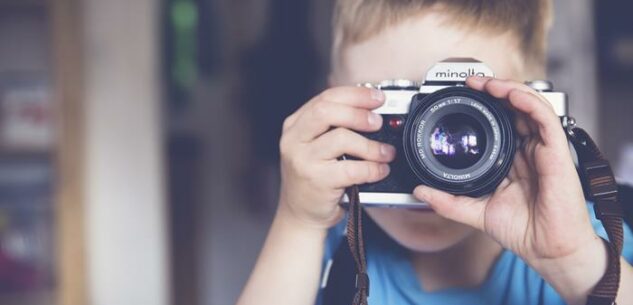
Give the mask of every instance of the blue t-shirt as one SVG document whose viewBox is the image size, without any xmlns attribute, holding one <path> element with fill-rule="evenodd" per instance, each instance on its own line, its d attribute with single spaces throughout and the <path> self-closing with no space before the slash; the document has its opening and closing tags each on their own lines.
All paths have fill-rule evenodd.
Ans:
<svg viewBox="0 0 633 305">
<path fill-rule="evenodd" d="M 371 280 L 371 293 L 369 299 L 369 305 L 415 305 L 419 304 L 430 305 L 438 304 L 445 305 L 470 305 L 483 304 L 487 305 L 506 304 L 519 305 L 524 304 L 565 304 L 564 300 L 557 293 L 539 274 L 528 266 L 525 262 L 510 251 L 504 250 L 498 258 L 484 283 L 480 287 L 472 288 L 450 288 L 432 292 L 426 292 L 422 290 L 420 281 L 410 261 L 407 251 L 392 241 L 375 241 L 372 237 L 365 238 L 366 242 L 368 274 Z M 343 239 L 344 222 L 330 231 L 327 243 L 324 264 L 324 277 L 326 278 L 333 254 Z M 629 263 L 633 263 L 633 236 L 630 228 L 625 225 L 623 256 Z M 606 237 L 606 233 L 600 222 L 594 216 L 593 207 L 589 204 L 589 210 L 594 228 L 599 236 Z"/>
</svg>

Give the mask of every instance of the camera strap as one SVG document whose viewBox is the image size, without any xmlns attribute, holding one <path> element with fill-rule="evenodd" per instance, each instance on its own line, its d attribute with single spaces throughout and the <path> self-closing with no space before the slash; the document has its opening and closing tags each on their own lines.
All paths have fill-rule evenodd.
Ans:
<svg viewBox="0 0 633 305">
<path fill-rule="evenodd" d="M 604 240 L 608 253 L 608 265 L 605 273 L 588 297 L 587 305 L 610 305 L 615 304 L 620 280 L 620 259 L 623 243 L 623 221 L 624 213 L 618 199 L 618 188 L 611 167 L 587 132 L 580 128 L 575 127 L 572 122 L 572 127 L 567 128 L 567 135 L 577 154 L 579 167 L 579 173 L 586 197 L 594 203 L 594 210 L 596 218 L 600 220 L 608 236 L 608 241 Z"/>
<path fill-rule="evenodd" d="M 587 198 L 594 203 L 594 209 L 596 217 L 601 222 L 607 233 L 608 240 L 604 240 L 608 253 L 608 266 L 605 273 L 588 297 L 586 305 L 615 305 L 620 279 L 620 259 L 623 242 L 623 210 L 618 200 L 617 184 L 608 161 L 604 157 L 591 137 L 582 129 L 577 127 L 572 123 L 567 129 L 568 138 L 574 147 L 578 158 L 580 178 Z M 356 291 L 352 305 L 368 305 L 369 288 L 370 284 L 367 268 L 363 235 L 362 217 L 364 212 L 359 201 L 359 191 L 358 186 L 352 186 L 346 190 L 349 201 L 346 234 L 348 244 L 356 266 L 356 278 L 355 283 Z"/>
<path fill-rule="evenodd" d="M 360 203 L 358 186 L 355 185 L 347 189 L 347 195 L 349 199 L 348 214 L 346 229 L 346 234 L 347 240 L 356 268 L 356 272 L 355 283 L 356 291 L 352 305 L 368 305 L 367 300 L 369 293 L 369 277 L 367 271 L 367 266 L 366 262 L 363 229 L 362 218 L 364 212 Z"/>
</svg>

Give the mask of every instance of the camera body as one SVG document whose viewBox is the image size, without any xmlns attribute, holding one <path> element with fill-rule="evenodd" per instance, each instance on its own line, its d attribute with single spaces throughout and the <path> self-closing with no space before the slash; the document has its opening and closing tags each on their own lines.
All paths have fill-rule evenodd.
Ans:
<svg viewBox="0 0 633 305">
<path fill-rule="evenodd" d="M 487 94 L 465 87 L 465 79 L 473 75 L 494 77 L 493 71 L 484 64 L 471 58 L 450 58 L 436 64 L 429 70 L 423 83 L 407 80 L 388 80 L 375 84 L 360 85 L 382 90 L 387 98 L 384 105 L 373 111 L 383 116 L 383 126 L 378 132 L 362 134 L 371 139 L 393 145 L 396 149 L 396 158 L 390 165 L 391 171 L 388 177 L 376 183 L 360 185 L 360 202 L 366 206 L 418 208 L 427 208 L 427 205 L 412 196 L 413 189 L 422 183 L 457 195 L 480 196 L 493 192 L 507 174 L 513 161 L 518 139 L 514 130 L 513 113 L 505 103 Z M 552 104 L 558 116 L 563 120 L 567 117 L 567 97 L 565 93 L 553 91 L 551 83 L 546 81 L 534 81 L 526 83 Z"/>
</svg>

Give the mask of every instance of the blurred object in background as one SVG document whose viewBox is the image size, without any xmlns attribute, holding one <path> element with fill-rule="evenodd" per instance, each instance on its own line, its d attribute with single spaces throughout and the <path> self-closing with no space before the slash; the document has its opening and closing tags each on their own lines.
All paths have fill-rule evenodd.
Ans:
<svg viewBox="0 0 633 305">
<path fill-rule="evenodd" d="M 53 293 L 55 286 L 55 242 L 54 225 L 55 221 L 54 190 L 56 172 L 54 164 L 55 136 L 53 105 L 50 82 L 51 70 L 50 22 L 46 1 L 16 1 L 2 0 L 0 4 L 0 90 L 0 304 L 54 304 Z"/>
<path fill-rule="evenodd" d="M 597 28 L 597 40 L 598 52 L 597 57 L 599 60 L 598 68 L 601 74 L 601 79 L 605 81 L 629 81 L 633 72 L 633 19 L 630 18 L 630 12 L 633 11 L 633 3 L 629 1 L 596 1 L 595 4 Z"/>
<path fill-rule="evenodd" d="M 196 84 L 198 75 L 198 42 L 199 14 L 198 2 L 193 0 L 167 0 L 166 3 L 164 28 L 165 30 L 165 44 L 164 55 L 166 63 L 164 67 L 168 86 L 166 90 L 169 112 L 176 112 L 182 109 L 190 99 L 193 90 Z"/>
<path fill-rule="evenodd" d="M 633 186 L 633 142 L 631 142 L 622 147 L 622 150 L 620 154 L 620 158 L 618 164 L 620 165 L 615 169 L 619 174 L 617 179 L 619 179 L 619 183 L 628 184 Z M 633 203 L 629 204 L 633 205 Z"/>
<path fill-rule="evenodd" d="M 201 205 L 202 181 L 206 180 L 202 176 L 202 140 L 191 113 L 201 112 L 193 109 L 197 104 L 195 98 L 201 75 L 209 74 L 217 65 L 218 60 L 214 59 L 221 50 L 214 39 L 215 26 L 203 23 L 216 20 L 204 17 L 211 11 L 207 4 L 194 0 L 165 0 L 164 4 L 162 36 L 163 77 L 162 75 L 166 124 L 164 132 L 166 138 L 165 143 L 168 174 L 168 188 L 169 238 L 171 245 L 169 250 L 171 279 L 172 304 L 194 305 L 198 303 L 199 292 L 197 271 L 200 252 L 199 237 L 196 233 Z"/>
<path fill-rule="evenodd" d="M 52 288 L 53 282 L 54 257 L 51 250 L 53 245 L 51 193 L 52 170 L 49 163 L 44 161 L 35 162 L 15 159 L 11 160 L 0 160 L 0 215 L 0 293 L 6 294 L 39 291 Z"/>
<path fill-rule="evenodd" d="M 21 72 L 7 72 L 4 76 L 0 74 L 0 124 L 0 145 L 8 150 L 39 151 L 48 151 L 54 143 L 52 117 L 52 103 L 49 91 L 49 86 L 44 80 L 37 80 L 46 74 L 33 72 L 21 75 Z"/>
<path fill-rule="evenodd" d="M 269 16 L 263 28 L 263 33 L 256 43 L 245 50 L 239 64 L 240 78 L 236 88 L 240 104 L 240 111 L 245 114 L 244 126 L 249 128 L 250 152 L 244 162 L 248 164 L 243 173 L 243 183 L 249 185 L 245 203 L 249 204 L 254 213 L 272 209 L 277 196 L 276 183 L 270 182 L 279 178 L 270 173 L 278 168 L 279 156 L 278 144 L 281 134 L 282 121 L 318 92 L 318 88 L 323 86 L 323 78 L 328 69 L 327 61 L 318 57 L 316 46 L 309 27 L 311 2 L 307 1 L 283 0 L 270 1 Z"/>
<path fill-rule="evenodd" d="M 265 25 L 263 34 L 254 45 L 245 50 L 240 65 L 241 79 L 239 93 L 241 100 L 241 110 L 245 113 L 252 137 L 252 155 L 256 162 L 277 164 L 279 160 L 278 146 L 272 143 L 278 143 L 281 133 L 281 127 L 283 120 L 318 92 L 318 88 L 324 85 L 322 81 L 328 70 L 328 61 L 318 57 L 317 50 L 309 26 L 311 4 L 307 1 L 281 0 L 272 0 L 269 9 L 270 15 Z"/>
<path fill-rule="evenodd" d="M 569 2 L 559 1 L 552 1 L 554 6 L 554 18 L 549 38 L 547 77 L 552 80 L 557 90 L 567 93 L 569 98 L 569 112 L 588 133 L 597 137 L 600 130 L 598 118 L 595 114 L 600 107 L 597 98 L 599 85 L 599 80 L 596 73 L 596 60 L 595 53 L 597 49 L 595 27 L 592 16 L 592 0 L 576 0 L 572 6 Z"/>
<path fill-rule="evenodd" d="M 621 178 L 631 175 L 631 173 L 623 172 L 628 167 L 624 163 L 632 156 L 626 156 L 627 151 L 625 148 L 628 143 L 633 143 L 633 85 L 633 19 L 629 16 L 633 8 L 633 1 L 595 1 L 595 9 L 597 40 L 598 76 L 600 87 L 598 102 L 598 119 L 600 123 L 600 129 L 599 140 L 603 150 L 616 169 L 616 175 Z M 633 181 L 623 178 L 632 183 Z"/>
</svg>

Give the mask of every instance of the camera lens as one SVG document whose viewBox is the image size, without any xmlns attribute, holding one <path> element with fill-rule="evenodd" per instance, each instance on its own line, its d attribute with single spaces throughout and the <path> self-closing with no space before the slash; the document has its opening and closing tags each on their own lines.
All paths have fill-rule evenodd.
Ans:
<svg viewBox="0 0 633 305">
<path fill-rule="evenodd" d="M 503 106 L 502 102 L 487 94 L 464 87 L 449 87 L 425 96 L 421 94 L 415 96 L 403 133 L 403 148 L 409 166 L 420 183 L 458 195 L 480 196 L 492 192 L 507 174 L 512 163 L 516 146 L 511 112 Z"/>
<path fill-rule="evenodd" d="M 429 140 L 432 155 L 442 164 L 452 169 L 464 169 L 475 165 L 481 158 L 485 151 L 486 143 L 486 136 L 482 124 L 472 117 L 462 113 L 453 113 L 445 116 L 438 121 L 433 128 Z"/>
</svg>

